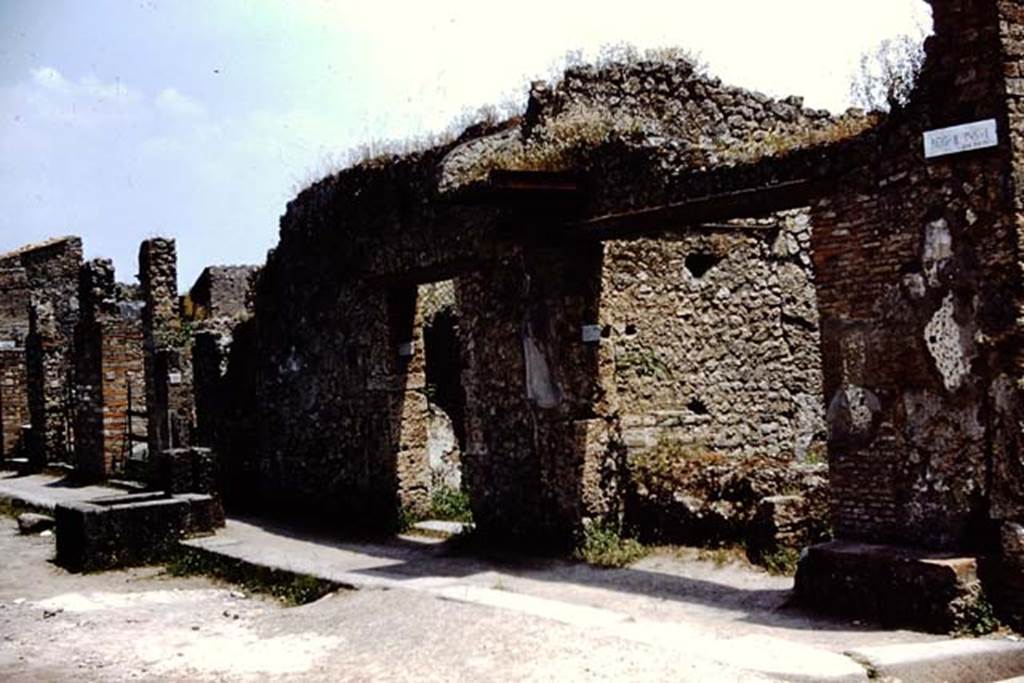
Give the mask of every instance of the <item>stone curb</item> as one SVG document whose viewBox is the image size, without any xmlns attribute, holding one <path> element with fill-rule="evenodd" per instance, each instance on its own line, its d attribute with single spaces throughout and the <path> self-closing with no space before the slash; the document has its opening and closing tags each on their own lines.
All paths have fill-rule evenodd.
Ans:
<svg viewBox="0 0 1024 683">
<path fill-rule="evenodd" d="M 1005 639 L 956 639 L 936 643 L 908 644 L 863 648 L 844 653 L 866 668 L 870 678 L 886 681 L 956 681 L 960 683 L 991 683 L 1024 675 L 1024 643 Z"/>
<path fill-rule="evenodd" d="M 55 510 L 57 502 L 51 499 L 40 497 L 17 495 L 6 492 L 0 491 L 0 502 L 9 505 L 14 508 L 19 512 L 34 512 L 52 515 Z"/>
<path fill-rule="evenodd" d="M 187 539 L 178 543 L 180 549 L 202 556 L 219 561 L 229 561 L 239 569 L 255 574 L 264 571 L 271 571 L 291 579 L 308 579 L 325 582 L 332 585 L 332 591 L 343 590 L 359 590 L 359 586 L 314 573 L 295 570 L 272 563 L 251 561 L 232 555 L 220 552 L 215 548 L 209 548 L 188 543 Z"/>
</svg>

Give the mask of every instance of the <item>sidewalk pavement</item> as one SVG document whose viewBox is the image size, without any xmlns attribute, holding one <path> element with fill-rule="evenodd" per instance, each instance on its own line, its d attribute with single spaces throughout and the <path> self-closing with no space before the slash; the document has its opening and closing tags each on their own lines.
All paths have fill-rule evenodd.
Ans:
<svg viewBox="0 0 1024 683">
<path fill-rule="evenodd" d="M 374 542 L 350 541 L 273 521 L 251 518 L 229 518 L 226 527 L 215 535 L 183 541 L 185 546 L 252 564 L 327 579 L 356 590 L 416 591 L 443 600 L 490 606 L 596 631 L 622 640 L 693 653 L 694 657 L 711 659 L 764 676 L 784 680 L 859 681 L 891 674 L 904 680 L 963 680 L 992 681 L 1024 674 L 1024 644 L 1006 639 L 954 640 L 921 633 L 885 630 L 855 622 L 833 620 L 787 606 L 793 579 L 770 576 L 757 569 L 735 563 L 722 566 L 698 559 L 693 552 L 655 554 L 623 569 L 602 569 L 562 560 L 515 557 L 487 558 L 456 553 L 443 539 L 406 535 Z M 0 497 L 25 501 L 37 507 L 50 508 L 57 502 L 109 495 L 112 489 L 101 487 L 69 487 L 46 475 L 15 477 L 0 474 Z"/>
</svg>

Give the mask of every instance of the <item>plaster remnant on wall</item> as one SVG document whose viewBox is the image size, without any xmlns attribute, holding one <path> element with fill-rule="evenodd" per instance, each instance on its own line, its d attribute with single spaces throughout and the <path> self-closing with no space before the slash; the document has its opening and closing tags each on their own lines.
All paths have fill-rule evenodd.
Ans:
<svg viewBox="0 0 1024 683">
<path fill-rule="evenodd" d="M 866 430 L 870 425 L 872 418 L 872 411 L 867 398 L 867 392 L 863 388 L 852 386 L 847 388 L 846 393 L 848 400 L 851 423 L 857 430 L 862 431 Z"/>
<path fill-rule="evenodd" d="M 942 377 L 946 390 L 953 391 L 959 388 L 969 373 L 969 366 L 966 352 L 961 341 L 963 331 L 954 318 L 954 305 L 953 294 L 949 293 L 945 298 L 942 304 L 925 327 L 925 341 L 936 366 Z"/>
<path fill-rule="evenodd" d="M 293 346 L 290 350 L 287 358 L 281 370 L 284 372 L 293 374 L 299 372 L 303 367 L 301 362 L 298 357 L 295 347 Z"/>
<path fill-rule="evenodd" d="M 843 368 L 842 376 L 847 383 L 856 384 L 863 381 L 865 375 L 867 342 L 864 333 L 860 331 L 851 331 L 843 336 L 841 343 Z"/>
<path fill-rule="evenodd" d="M 1000 374 L 990 387 L 990 395 L 994 402 L 994 406 L 997 411 L 1004 414 L 1012 414 L 1015 392 L 1012 380 L 1006 374 Z"/>
<path fill-rule="evenodd" d="M 927 292 L 927 287 L 925 279 L 920 273 L 912 273 L 904 276 L 903 283 L 905 289 L 912 299 L 920 299 L 924 297 Z"/>
<path fill-rule="evenodd" d="M 456 438 L 452 420 L 442 408 L 430 402 L 428 408 L 430 413 L 427 438 L 428 461 L 431 475 L 431 484 L 434 489 L 443 488 L 460 490 L 462 481 L 458 443 Z"/>
<path fill-rule="evenodd" d="M 822 413 L 821 399 L 818 394 L 802 393 L 794 396 L 794 402 L 796 410 L 793 451 L 798 460 L 804 460 L 810 448 L 815 441 L 818 434 L 825 432 L 825 425 Z"/>
<path fill-rule="evenodd" d="M 938 219 L 926 225 L 924 249 L 922 261 L 929 285 L 936 288 L 940 283 L 940 277 L 943 266 L 952 259 L 952 238 L 946 219 Z"/>
<path fill-rule="evenodd" d="M 836 392 L 828 408 L 827 419 L 831 438 L 851 438 L 861 440 L 870 439 L 876 417 L 881 409 L 881 404 L 877 396 L 870 390 L 853 384 L 848 384 Z"/>
<path fill-rule="evenodd" d="M 561 394 L 552 377 L 545 354 L 533 336 L 530 326 L 527 324 L 523 339 L 523 343 L 526 377 L 527 398 L 537 406 L 544 409 L 549 409 L 557 407 L 561 400 Z"/>
</svg>

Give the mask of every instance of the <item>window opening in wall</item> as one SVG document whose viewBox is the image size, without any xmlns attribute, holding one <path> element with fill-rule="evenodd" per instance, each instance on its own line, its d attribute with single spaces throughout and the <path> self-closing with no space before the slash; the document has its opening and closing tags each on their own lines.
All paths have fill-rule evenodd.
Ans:
<svg viewBox="0 0 1024 683">
<path fill-rule="evenodd" d="M 719 256 L 708 253 L 692 253 L 687 256 L 685 260 L 685 267 L 695 278 L 700 279 L 723 259 Z"/>
<path fill-rule="evenodd" d="M 387 299 L 390 336 L 390 349 L 397 372 L 406 372 L 413 356 L 410 352 L 414 347 L 415 324 L 417 300 L 417 288 L 413 286 L 394 287 L 389 291 Z"/>
</svg>

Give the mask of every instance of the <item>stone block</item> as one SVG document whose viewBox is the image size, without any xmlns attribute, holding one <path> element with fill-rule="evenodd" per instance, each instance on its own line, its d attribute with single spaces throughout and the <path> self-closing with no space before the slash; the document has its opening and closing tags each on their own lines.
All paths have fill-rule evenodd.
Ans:
<svg viewBox="0 0 1024 683">
<path fill-rule="evenodd" d="M 169 493 L 183 493 L 191 491 L 193 482 L 191 453 L 190 449 L 166 449 L 160 453 L 158 470 L 159 472 L 157 486 Z"/>
<path fill-rule="evenodd" d="M 167 557 L 181 538 L 211 531 L 223 524 L 223 515 L 218 504 L 209 496 L 195 494 L 178 496 L 158 492 L 100 498 L 85 502 L 61 504 L 56 507 L 57 543 L 57 563 L 72 571 L 95 571 L 161 561 Z"/>
<path fill-rule="evenodd" d="M 51 516 L 35 513 L 24 513 L 17 516 L 17 522 L 20 534 L 26 535 L 37 534 L 50 529 L 54 527 L 54 520 Z"/>
<path fill-rule="evenodd" d="M 166 449 L 159 455 L 156 470 L 157 474 L 156 487 L 171 493 L 212 493 L 216 492 L 217 460 L 213 451 L 207 448 L 191 447 L 192 448 Z"/>
<path fill-rule="evenodd" d="M 981 597 L 977 558 L 898 546 L 834 541 L 810 547 L 800 562 L 795 587 L 797 600 L 802 605 L 833 614 L 876 621 L 887 627 L 905 627 L 940 633 L 952 632 L 966 625 L 970 609 Z"/>
</svg>

